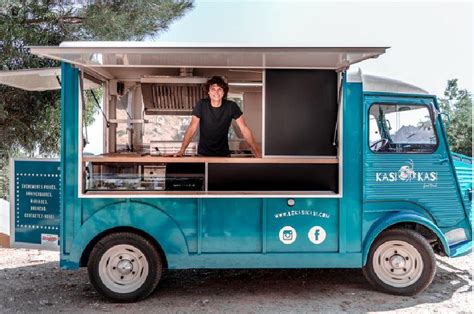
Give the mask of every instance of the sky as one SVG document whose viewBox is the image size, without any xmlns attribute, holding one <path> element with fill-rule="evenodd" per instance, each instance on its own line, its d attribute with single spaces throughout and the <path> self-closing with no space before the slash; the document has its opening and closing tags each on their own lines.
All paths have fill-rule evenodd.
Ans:
<svg viewBox="0 0 474 314">
<path fill-rule="evenodd" d="M 442 96 L 448 79 L 458 78 L 460 87 L 473 91 L 473 75 L 474 71 L 473 56 L 473 18 L 474 12 L 473 3 L 469 1 L 460 2 L 450 1 L 439 2 L 425 1 L 418 2 L 406 1 L 391 2 L 385 1 L 370 2 L 362 1 L 337 2 L 333 1 L 301 1 L 289 0 L 285 1 L 205 0 L 195 0 L 195 7 L 183 17 L 172 23 L 168 30 L 154 40 L 160 41 L 209 43 L 236 43 L 258 45 L 331 46 L 391 46 L 385 54 L 376 59 L 368 60 L 351 67 L 352 72 L 360 67 L 363 73 L 379 75 L 401 80 L 418 86 L 435 95 Z"/>
<path fill-rule="evenodd" d="M 376 59 L 367 60 L 352 66 L 349 71 L 355 71 L 360 67 L 363 73 L 383 76 L 404 81 L 420 87 L 437 96 L 442 98 L 448 79 L 458 78 L 459 86 L 474 92 L 473 72 L 474 34 L 473 25 L 474 7 L 473 2 L 437 1 L 406 1 L 390 2 L 380 0 L 376 2 L 358 1 L 343 2 L 288 0 L 284 1 L 244 0 L 195 0 L 195 7 L 184 16 L 171 24 L 168 30 L 153 40 L 169 42 L 204 43 L 216 44 L 231 43 L 258 45 L 331 46 L 386 46 L 391 47 L 387 52 Z M 91 143 L 87 148 L 92 151 L 101 150 L 102 144 L 100 139 L 96 138 L 97 143 Z"/>
</svg>

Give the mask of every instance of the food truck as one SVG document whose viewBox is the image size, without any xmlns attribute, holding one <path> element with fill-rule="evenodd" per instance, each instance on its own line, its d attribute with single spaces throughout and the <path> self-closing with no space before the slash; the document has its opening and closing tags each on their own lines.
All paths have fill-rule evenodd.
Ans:
<svg viewBox="0 0 474 314">
<path fill-rule="evenodd" d="M 472 179 L 470 158 L 450 152 L 437 98 L 420 88 L 397 80 L 347 71 L 351 65 L 384 54 L 388 47 L 270 47 L 227 45 L 192 45 L 134 42 L 65 42 L 56 47 L 30 47 L 33 54 L 62 62 L 61 69 L 48 77 L 61 89 L 62 129 L 60 168 L 60 266 L 65 269 L 88 268 L 91 283 L 103 295 L 115 301 L 130 302 L 145 298 L 155 289 L 164 269 L 229 268 L 361 268 L 370 283 L 384 292 L 401 295 L 414 295 L 424 290 L 432 282 L 436 268 L 435 254 L 452 257 L 469 254 L 472 244 Z M 173 157 L 179 149 L 195 103 L 208 95 L 203 85 L 213 75 L 225 77 L 230 87 L 228 97 L 239 105 L 262 150 L 262 158 L 254 158 L 235 127 L 229 133 L 230 157 L 197 157 L 195 138 L 182 157 Z M 85 100 L 89 88 L 101 89 L 102 97 L 95 97 L 103 112 L 101 130 L 92 132 L 84 125 Z M 101 152 L 91 154 L 88 150 L 88 140 L 103 137 Z M 47 76 L 42 76 L 38 83 L 47 84 Z M 18 88 L 27 81 L 13 80 Z"/>
</svg>

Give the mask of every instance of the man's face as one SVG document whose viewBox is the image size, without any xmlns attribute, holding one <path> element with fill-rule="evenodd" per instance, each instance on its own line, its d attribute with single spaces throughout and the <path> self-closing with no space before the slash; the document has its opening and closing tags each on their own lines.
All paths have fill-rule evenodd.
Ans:
<svg viewBox="0 0 474 314">
<path fill-rule="evenodd" d="M 224 91 L 219 85 L 215 84 L 214 84 L 209 87 L 209 89 L 208 94 L 211 100 L 216 101 L 221 101 L 224 95 Z"/>
</svg>

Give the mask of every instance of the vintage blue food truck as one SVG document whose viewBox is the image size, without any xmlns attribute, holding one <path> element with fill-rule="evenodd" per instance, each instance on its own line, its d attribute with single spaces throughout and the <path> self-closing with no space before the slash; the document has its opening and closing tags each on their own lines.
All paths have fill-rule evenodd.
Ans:
<svg viewBox="0 0 474 314">
<path fill-rule="evenodd" d="M 452 257 L 468 254 L 472 247 L 471 159 L 450 152 L 436 97 L 415 86 L 391 79 L 347 71 L 352 64 L 384 54 L 386 47 L 272 47 L 180 45 L 153 43 L 67 42 L 57 47 L 31 47 L 32 54 L 62 61 L 60 76 L 62 99 L 60 266 L 69 270 L 87 266 L 92 284 L 103 295 L 116 301 L 135 301 L 147 297 L 156 287 L 164 269 L 215 268 L 362 268 L 369 282 L 382 291 L 403 295 L 413 295 L 424 290 L 432 282 L 436 268 L 435 254 Z M 231 157 L 198 157 L 193 141 L 182 158 L 172 156 L 178 150 L 195 102 L 207 95 L 203 88 L 206 78 L 214 75 L 224 76 L 230 85 L 229 96 L 238 103 L 263 152 L 262 158 L 254 158 L 236 128 L 229 133 Z M 103 97 L 95 97 L 103 112 L 102 127 L 92 133 L 83 123 L 87 86 L 101 89 Z M 91 154 L 87 144 L 91 138 L 103 138 L 102 151 Z"/>
</svg>

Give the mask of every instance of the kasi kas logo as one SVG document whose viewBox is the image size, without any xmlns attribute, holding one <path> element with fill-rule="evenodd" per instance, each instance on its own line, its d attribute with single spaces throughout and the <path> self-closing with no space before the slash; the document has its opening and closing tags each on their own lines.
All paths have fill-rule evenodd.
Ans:
<svg viewBox="0 0 474 314">
<path fill-rule="evenodd" d="M 411 159 L 408 164 L 404 165 L 400 168 L 398 172 L 376 172 L 376 182 L 399 182 L 397 181 L 409 182 L 413 181 L 420 182 L 428 182 L 433 183 L 437 182 L 438 178 L 438 172 L 419 172 L 415 171 L 414 163 Z"/>
</svg>

